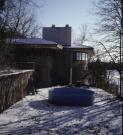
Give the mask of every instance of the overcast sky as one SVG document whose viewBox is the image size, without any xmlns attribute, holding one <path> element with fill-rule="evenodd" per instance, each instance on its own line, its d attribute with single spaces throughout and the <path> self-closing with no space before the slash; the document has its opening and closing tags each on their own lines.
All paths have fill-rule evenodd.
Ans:
<svg viewBox="0 0 123 135">
<path fill-rule="evenodd" d="M 76 35 L 79 34 L 80 31 L 79 28 L 81 25 L 85 25 L 86 24 L 91 30 L 93 26 L 93 25 L 96 20 L 94 16 L 90 13 L 92 11 L 93 7 L 93 1 L 99 1 L 97 0 L 43 0 L 43 4 L 44 6 L 41 10 L 41 12 L 37 14 L 39 21 L 41 22 L 43 26 L 52 26 L 50 25 L 55 24 L 57 26 L 62 26 L 60 27 L 67 25 L 65 24 L 69 24 L 73 29 L 73 31 Z M 38 1 L 40 4 L 42 0 L 38 0 Z"/>
</svg>

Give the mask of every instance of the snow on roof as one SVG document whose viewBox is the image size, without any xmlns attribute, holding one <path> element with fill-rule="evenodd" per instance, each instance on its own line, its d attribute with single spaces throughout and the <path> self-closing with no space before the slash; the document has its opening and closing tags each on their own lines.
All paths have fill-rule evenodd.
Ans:
<svg viewBox="0 0 123 135">
<path fill-rule="evenodd" d="M 92 48 L 94 47 L 85 45 L 79 44 L 73 44 L 70 46 L 64 46 L 64 48 L 70 48 L 83 49 L 94 49 Z"/>
<path fill-rule="evenodd" d="M 14 40 L 16 45 L 24 44 L 25 46 L 25 44 L 32 45 L 43 45 L 41 44 L 46 45 L 57 45 L 57 43 L 52 41 L 44 40 L 46 39 L 36 38 L 26 38 L 28 39 L 24 38 L 26 39 L 16 39 Z"/>
<path fill-rule="evenodd" d="M 26 38 L 22 39 L 13 39 L 12 43 L 13 42 L 15 42 L 16 45 L 53 45 L 58 46 L 59 44 L 56 42 L 43 39 L 39 38 Z M 92 48 L 94 47 L 80 44 L 74 44 L 76 43 L 69 45 L 70 46 L 66 45 L 59 45 L 61 46 L 65 48 L 81 49 L 94 49 Z"/>
</svg>

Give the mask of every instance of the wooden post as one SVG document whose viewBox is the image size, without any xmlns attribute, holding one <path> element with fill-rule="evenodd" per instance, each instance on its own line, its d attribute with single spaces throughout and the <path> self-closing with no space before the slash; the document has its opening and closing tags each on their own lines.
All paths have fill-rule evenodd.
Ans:
<svg viewBox="0 0 123 135">
<path fill-rule="evenodd" d="M 122 77 L 122 72 L 123 66 L 122 68 L 123 60 L 123 0 L 121 0 L 121 28 L 120 41 L 120 95 L 121 99 L 123 95 L 122 96 L 123 91 L 122 93 L 123 83 L 122 85 L 123 82 L 122 81 L 123 75 Z"/>
<path fill-rule="evenodd" d="M 69 83 L 71 86 L 72 82 L 72 50 L 70 50 L 70 78 Z"/>
</svg>

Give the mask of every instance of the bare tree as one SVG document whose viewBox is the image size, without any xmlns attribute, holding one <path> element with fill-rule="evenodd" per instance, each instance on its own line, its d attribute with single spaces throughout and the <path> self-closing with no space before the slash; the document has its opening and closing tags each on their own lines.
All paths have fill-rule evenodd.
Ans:
<svg viewBox="0 0 123 135">
<path fill-rule="evenodd" d="M 74 42 L 82 45 L 87 41 L 88 37 L 87 25 L 81 25 L 79 28 L 80 33 L 78 37 L 76 38 Z"/>
<path fill-rule="evenodd" d="M 3 19 L 4 18 L 1 24 L 2 25 L 2 29 L 6 31 L 6 30 L 9 31 L 7 36 L 8 36 L 12 35 L 16 37 L 17 36 L 24 36 L 24 37 L 28 36 L 32 36 L 34 30 L 35 31 L 37 27 L 37 31 L 38 29 L 38 25 L 36 23 L 34 10 L 34 6 L 31 5 L 31 2 L 33 1 L 27 0 L 6 0 L 4 8 L 4 15 Z"/>
<path fill-rule="evenodd" d="M 96 31 L 98 32 L 105 35 L 106 34 L 108 34 L 108 37 L 105 39 L 109 39 L 109 41 L 117 42 L 117 40 L 118 40 L 120 36 L 121 24 L 121 7 L 120 0 L 99 0 L 99 2 L 95 4 L 96 10 L 95 9 L 95 14 L 98 16 L 99 20 L 98 24 L 96 25 L 99 26 Z"/>
<path fill-rule="evenodd" d="M 80 33 L 81 31 L 79 38 L 81 44 L 83 45 L 83 44 L 87 39 L 87 25 L 82 25 L 80 28 Z"/>
<path fill-rule="evenodd" d="M 7 38 L 11 39 L 21 37 L 35 37 L 38 32 L 38 30 L 41 30 L 41 26 L 37 24 L 36 18 L 35 15 L 35 8 L 39 8 L 43 6 L 41 5 L 36 4 L 36 1 L 32 0 L 1 0 L 2 4 L 0 6 L 0 61 L 7 61 L 6 59 L 10 58 L 9 57 L 8 55 L 10 54 L 9 51 L 9 49 L 11 53 L 12 51 L 12 45 L 7 45 L 5 42 L 5 41 Z"/>
<path fill-rule="evenodd" d="M 114 59 L 118 60 L 119 56 L 120 46 L 120 39 L 121 23 L 121 5 L 120 0 L 99 0 L 99 2 L 95 3 L 95 8 L 96 8 L 94 13 L 98 18 L 98 22 L 96 24 L 96 29 L 95 29 L 98 34 L 101 38 L 101 42 L 109 51 Z"/>
</svg>

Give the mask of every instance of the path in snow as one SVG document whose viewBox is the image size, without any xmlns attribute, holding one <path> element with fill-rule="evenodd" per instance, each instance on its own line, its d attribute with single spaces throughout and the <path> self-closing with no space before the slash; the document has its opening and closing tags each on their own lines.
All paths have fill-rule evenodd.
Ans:
<svg viewBox="0 0 123 135">
<path fill-rule="evenodd" d="M 91 88 L 89 88 L 95 92 L 95 98 L 94 105 L 89 107 L 76 107 L 58 106 L 52 105 L 47 102 L 48 92 L 49 88 L 44 88 L 46 89 L 42 89 L 38 90 L 38 94 L 37 94 L 33 96 L 31 95 L 27 96 L 22 100 L 18 102 L 5 111 L 1 114 L 0 115 L 0 135 L 54 135 L 121 135 L 122 133 L 122 117 L 121 106 L 122 108 L 121 102 L 117 98 L 106 92 L 100 89 Z"/>
</svg>

